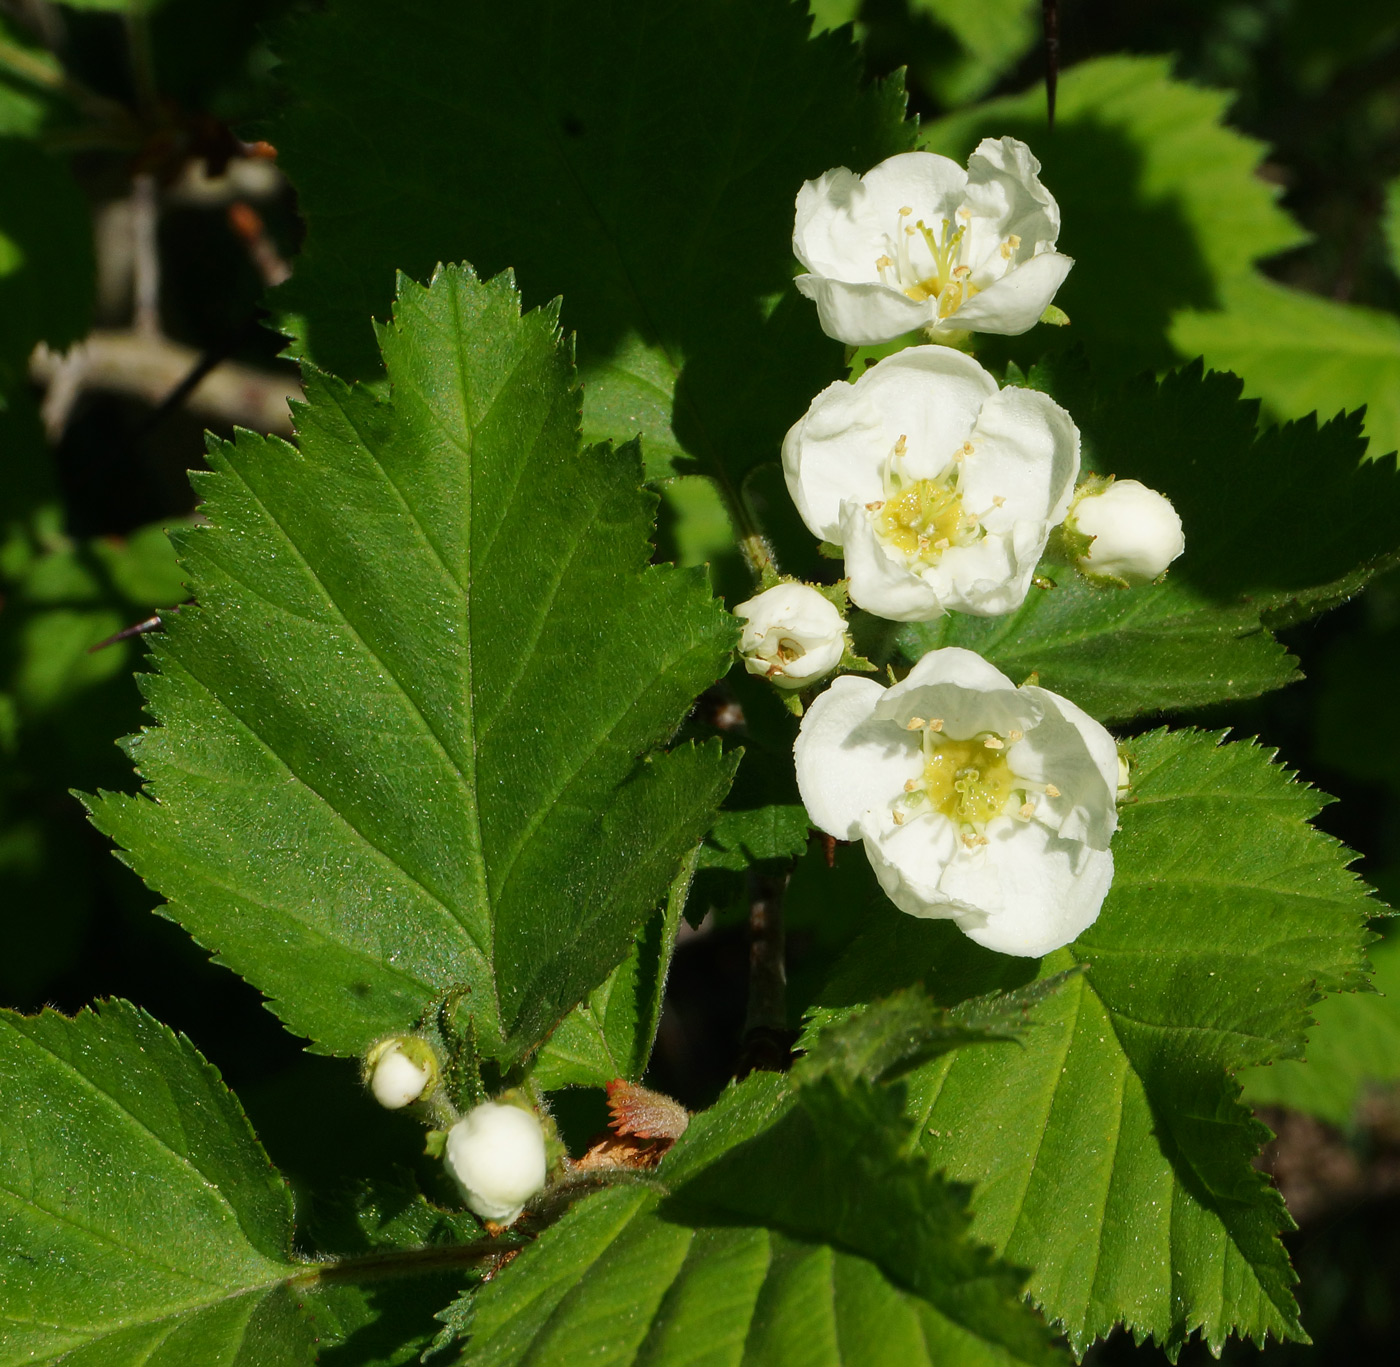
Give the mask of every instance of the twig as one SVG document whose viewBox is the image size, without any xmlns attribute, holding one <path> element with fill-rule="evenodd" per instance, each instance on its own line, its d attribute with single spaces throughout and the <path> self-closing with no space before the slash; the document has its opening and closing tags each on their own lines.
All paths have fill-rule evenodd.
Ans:
<svg viewBox="0 0 1400 1367">
<path fill-rule="evenodd" d="M 155 176 L 147 171 L 133 175 L 130 223 L 132 239 L 133 330 L 143 337 L 158 338 L 161 332 L 159 303 L 160 271 L 158 236 L 159 208 Z"/>
<path fill-rule="evenodd" d="M 202 363 L 201 353 L 162 337 L 150 337 L 133 330 L 97 330 L 63 356 L 41 344 L 30 359 L 30 375 L 38 383 L 49 387 L 42 410 L 50 441 L 60 438 L 74 400 L 81 390 L 91 388 L 130 395 L 160 406 Z M 222 362 L 204 374 L 189 394 L 189 408 L 208 418 L 258 431 L 290 435 L 292 430 L 288 401 L 302 398 L 301 388 L 293 378 L 232 362 Z"/>
<path fill-rule="evenodd" d="M 741 1077 L 752 1071 L 785 1071 L 790 1063 L 792 1037 L 787 1029 L 785 939 L 782 904 L 791 871 L 778 876 L 749 872 L 750 913 L 749 917 L 750 949 L 748 1001 L 738 1073 Z"/>
<path fill-rule="evenodd" d="M 1055 117 L 1059 64 L 1058 0 L 1042 0 L 1042 6 L 1046 60 L 1047 125 L 1053 130 Z"/>
</svg>

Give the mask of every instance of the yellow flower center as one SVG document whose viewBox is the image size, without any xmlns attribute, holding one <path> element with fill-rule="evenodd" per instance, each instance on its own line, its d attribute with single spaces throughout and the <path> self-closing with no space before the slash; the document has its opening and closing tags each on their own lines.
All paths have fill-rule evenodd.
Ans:
<svg viewBox="0 0 1400 1367">
<path fill-rule="evenodd" d="M 960 825 L 982 826 L 1005 811 L 1024 783 L 1012 771 L 1005 757 L 1004 744 L 996 737 L 959 741 L 946 741 L 935 747 L 927 758 L 919 786 L 932 808 Z M 996 741 L 996 748 L 989 748 L 987 740 Z"/>
<path fill-rule="evenodd" d="M 932 565 L 950 545 L 966 544 L 975 537 L 977 521 L 965 513 L 961 497 L 950 481 L 923 479 L 904 487 L 886 499 L 875 515 L 875 532 L 886 545 L 901 552 L 907 559 Z"/>
</svg>

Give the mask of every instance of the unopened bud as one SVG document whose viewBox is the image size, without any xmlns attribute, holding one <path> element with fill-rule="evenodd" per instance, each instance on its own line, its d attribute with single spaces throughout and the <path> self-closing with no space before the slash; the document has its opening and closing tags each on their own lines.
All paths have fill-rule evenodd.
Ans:
<svg viewBox="0 0 1400 1367">
<path fill-rule="evenodd" d="M 1159 578 L 1173 561 L 1183 553 L 1185 544 L 1181 520 L 1169 499 L 1135 480 L 1116 480 L 1097 492 L 1089 492 L 1078 501 L 1066 523 L 1068 529 L 1092 540 L 1078 560 L 1078 567 L 1088 575 L 1120 580 L 1129 584 L 1147 584 Z"/>
<path fill-rule="evenodd" d="M 500 1225 L 509 1225 L 521 1214 L 527 1201 L 545 1187 L 547 1160 L 543 1127 L 534 1113 L 510 1104 L 488 1102 L 474 1108 L 448 1131 L 444 1156 L 449 1171 L 458 1184 L 470 1209 L 479 1217 Z"/>
<path fill-rule="evenodd" d="M 780 583 L 736 607 L 733 612 L 745 622 L 739 646 L 747 671 L 770 678 L 778 687 L 798 689 L 830 672 L 840 662 L 846 647 L 846 622 L 836 607 L 817 589 L 802 583 Z"/>
<path fill-rule="evenodd" d="M 383 1041 L 370 1052 L 365 1065 L 365 1078 L 375 1099 L 387 1109 L 399 1109 L 419 1099 L 436 1080 L 438 1069 L 433 1051 L 426 1041 L 413 1037 L 398 1037 Z"/>
</svg>

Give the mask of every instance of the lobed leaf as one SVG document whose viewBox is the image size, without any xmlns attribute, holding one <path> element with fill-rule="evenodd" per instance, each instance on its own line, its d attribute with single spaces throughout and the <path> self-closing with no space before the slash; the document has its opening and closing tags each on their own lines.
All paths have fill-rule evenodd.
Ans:
<svg viewBox="0 0 1400 1367">
<path fill-rule="evenodd" d="M 864 169 L 909 143 L 898 79 L 863 90 L 857 52 L 844 32 L 809 40 L 807 6 L 784 0 L 601 0 L 583 7 L 563 0 L 527 7 L 349 0 L 286 24 L 275 39 L 291 97 L 272 134 L 308 222 L 307 248 L 280 301 L 304 321 L 304 343 L 322 365 L 358 377 L 378 370 L 367 320 L 386 309 L 395 268 L 421 277 L 439 260 L 469 258 L 486 274 L 513 266 L 534 304 L 563 294 L 566 325 L 578 333 L 588 437 L 630 439 L 642 432 L 649 477 L 695 467 L 734 482 L 755 462 L 771 460 L 783 433 L 840 369 L 841 347 L 822 336 L 811 306 L 791 289 L 793 203 L 802 182 L 842 163 Z"/>
<path fill-rule="evenodd" d="M 820 1080 L 793 1095 L 782 1078 L 757 1074 L 696 1119 L 653 1181 L 617 1186 L 581 1202 L 477 1295 L 464 1364 L 571 1363 L 586 1357 L 622 1364 L 678 1367 L 704 1353 L 715 1363 L 914 1364 L 954 1361 L 974 1367 L 1058 1361 L 1043 1330 L 1018 1299 L 1019 1277 L 967 1240 L 963 1193 L 942 1180 L 925 1161 L 903 1154 L 899 1094 Z"/>
<path fill-rule="evenodd" d="M 1040 566 L 1051 587 L 1033 587 L 1022 609 L 1004 618 L 980 619 L 957 614 L 902 630 L 899 647 L 911 661 L 936 646 L 958 645 L 978 650 L 1017 682 L 1036 671 L 1043 686 L 1066 695 L 1104 722 L 1252 696 L 1295 680 L 1296 665 L 1266 628 L 1299 621 L 1343 600 L 1400 558 L 1400 482 L 1392 461 L 1361 463 L 1365 448 L 1358 414 L 1319 427 L 1310 419 L 1257 433 L 1257 405 L 1240 400 L 1240 380 L 1190 365 L 1157 381 L 1147 376 L 1113 387 L 1098 387 L 1084 363 L 1061 357 L 1032 376 L 1074 414 L 1084 436 L 1084 470 L 1140 480 L 1171 498 L 1183 520 L 1187 549 L 1159 584 L 1123 589 L 1095 587 L 1054 556 Z"/>
<path fill-rule="evenodd" d="M 289 1260 L 292 1212 L 289 1194 L 262 1151 L 236 1101 L 189 1043 L 125 1002 L 108 1002 L 71 1020 L 49 1011 L 33 1018 L 0 1012 L 0 1083 L 8 1102 L 0 1116 L 0 1279 L 6 1289 L 0 1309 L 0 1364 L 64 1363 L 79 1367 L 172 1367 L 195 1362 L 213 1367 L 285 1367 L 314 1361 L 314 1338 L 283 1283 L 298 1270 Z"/>
<path fill-rule="evenodd" d="M 1266 1132 L 1239 1102 L 1238 1070 L 1299 1053 L 1317 994 L 1361 985 L 1368 900 L 1365 887 L 1345 869 L 1346 851 L 1307 824 L 1324 799 L 1274 766 L 1257 746 L 1189 732 L 1155 732 L 1125 743 L 1134 762 L 1133 790 L 1114 841 L 1115 879 L 1099 919 L 1077 942 L 1041 961 L 1041 979 L 1080 963 L 1084 970 L 1033 1010 L 1019 1047 L 959 1050 L 904 1076 L 922 1151 L 956 1179 L 975 1183 L 973 1232 L 1007 1259 L 1033 1268 L 1029 1292 L 1079 1353 L 1118 1324 L 1157 1340 L 1173 1355 L 1195 1330 L 1217 1351 L 1228 1334 L 1305 1338 L 1292 1297 L 1293 1276 L 1277 1234 L 1290 1223 L 1279 1196 L 1250 1164 Z M 957 1000 L 970 981 L 1014 983 L 1018 963 L 980 950 L 948 927 L 890 913 L 878 919 L 821 997 L 826 1006 L 846 1005 L 872 989 L 924 976 L 937 997 Z"/>
<path fill-rule="evenodd" d="M 733 770 L 716 745 L 660 751 L 698 692 L 726 668 L 734 630 L 695 571 L 648 566 L 651 500 L 633 451 L 578 450 L 578 394 L 552 309 L 522 316 L 509 278 L 480 283 L 468 268 L 447 267 L 426 288 L 402 280 L 394 321 L 379 334 L 392 390 L 389 402 L 310 370 L 297 447 L 245 433 L 211 448 L 211 473 L 198 477 L 208 523 L 177 539 L 198 607 L 183 611 L 153 648 L 160 671 L 144 681 L 158 725 L 128 743 L 146 784 L 145 796 L 105 795 L 91 802 L 93 818 L 198 940 L 269 995 L 281 1019 L 327 1053 L 356 1054 L 382 1033 L 404 1029 L 448 992 L 465 986 L 480 1047 L 506 1065 L 518 1064 L 619 961 L 712 819 Z"/>
</svg>

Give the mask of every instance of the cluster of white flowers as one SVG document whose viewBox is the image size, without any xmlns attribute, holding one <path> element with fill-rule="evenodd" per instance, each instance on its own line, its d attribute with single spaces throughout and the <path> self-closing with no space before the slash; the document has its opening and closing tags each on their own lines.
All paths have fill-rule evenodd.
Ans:
<svg viewBox="0 0 1400 1367">
<path fill-rule="evenodd" d="M 819 393 L 785 439 L 781 458 L 789 492 L 810 532 L 843 554 L 852 604 L 891 621 L 927 621 L 951 612 L 994 617 L 1024 605 L 1053 532 L 1063 525 L 1060 549 L 1093 585 L 1124 588 L 1156 581 L 1185 549 L 1181 521 L 1168 499 L 1135 481 L 1092 476 L 1080 488 L 1080 434 L 1069 414 L 1042 392 L 999 384 L 974 358 L 954 347 L 972 332 L 1021 334 L 1043 318 L 1065 319 L 1051 304 L 1074 262 L 1056 250 L 1061 216 L 1028 147 L 1008 137 L 981 142 L 965 167 L 923 151 L 894 156 L 861 177 L 843 166 L 803 185 L 797 197 L 793 249 L 807 271 L 795 280 L 828 335 L 853 347 L 889 343 L 921 328 L 927 343 L 906 346 Z M 1035 685 L 1015 686 L 982 658 L 964 649 L 932 650 L 895 686 L 843 675 L 808 706 L 795 747 L 798 786 L 812 822 L 835 838 L 861 841 L 881 884 L 898 907 L 915 916 L 953 919 L 973 940 L 1002 953 L 1037 956 L 1068 943 L 1095 920 L 1109 887 L 1121 768 L 1116 743 L 1105 729 L 1067 700 Z M 740 651 L 747 669 L 788 690 L 807 689 L 848 657 L 847 622 L 822 592 L 812 586 L 782 582 L 734 609 L 744 623 Z"/>
</svg>

